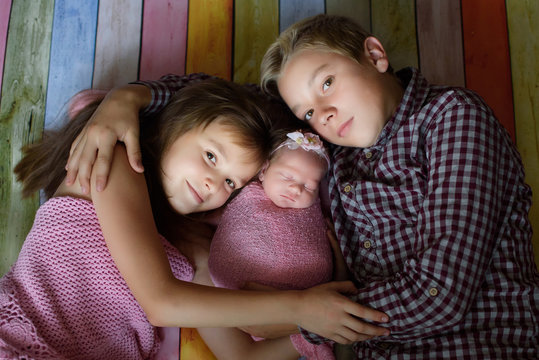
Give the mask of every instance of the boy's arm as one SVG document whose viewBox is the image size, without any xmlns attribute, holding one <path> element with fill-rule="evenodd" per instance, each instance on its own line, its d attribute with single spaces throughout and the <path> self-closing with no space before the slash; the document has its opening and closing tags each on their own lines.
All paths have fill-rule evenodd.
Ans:
<svg viewBox="0 0 539 360">
<path fill-rule="evenodd" d="M 116 88 L 109 92 L 83 130 L 73 143 L 67 165 L 66 184 L 72 184 L 78 174 L 81 185 L 84 190 L 88 191 L 90 173 L 95 165 L 97 176 L 97 190 L 101 191 L 106 185 L 114 146 L 118 140 L 125 143 L 131 167 L 138 172 L 143 172 L 139 141 L 139 111 L 141 116 L 149 116 L 161 111 L 169 101 L 172 95 L 180 89 L 191 83 L 211 78 L 211 76 L 201 73 L 182 76 L 174 75 L 167 75 L 156 81 L 139 81 Z"/>
</svg>

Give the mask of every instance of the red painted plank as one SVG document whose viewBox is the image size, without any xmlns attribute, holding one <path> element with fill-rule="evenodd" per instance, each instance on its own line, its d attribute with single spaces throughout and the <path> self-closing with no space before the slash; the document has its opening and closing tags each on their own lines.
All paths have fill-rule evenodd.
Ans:
<svg viewBox="0 0 539 360">
<path fill-rule="evenodd" d="M 2 0 L 0 3 L 0 92 L 1 94 L 4 63 L 7 36 L 9 20 L 10 13 L 11 7 L 11 0 Z"/>
<path fill-rule="evenodd" d="M 157 79 L 163 75 L 171 73 L 181 75 L 185 74 L 185 66 L 188 8 L 189 0 L 153 0 L 144 2 L 141 54 L 139 79 L 144 80 L 150 80 Z"/>
<path fill-rule="evenodd" d="M 514 139 L 515 130 L 510 58 L 505 0 L 475 0 L 475 1 L 462 1 L 462 13 L 466 83 L 466 87 L 478 92 L 492 108 L 497 117 Z"/>
</svg>

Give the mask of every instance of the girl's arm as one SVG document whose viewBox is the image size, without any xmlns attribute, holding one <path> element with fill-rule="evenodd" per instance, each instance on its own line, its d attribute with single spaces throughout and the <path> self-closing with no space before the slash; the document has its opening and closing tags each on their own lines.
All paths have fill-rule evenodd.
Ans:
<svg viewBox="0 0 539 360">
<path fill-rule="evenodd" d="M 364 319 L 383 322 L 384 314 L 355 303 L 339 293 L 352 293 L 356 291 L 351 282 L 325 284 L 303 291 L 279 291 L 269 292 L 230 290 L 199 285 L 178 280 L 173 275 L 154 223 L 144 176 L 132 170 L 128 162 L 125 148 L 117 144 L 113 157 L 108 186 L 101 193 L 95 190 L 96 172 L 92 172 L 91 187 L 91 196 L 110 252 L 120 272 L 151 323 L 158 326 L 211 327 L 234 327 L 263 324 L 293 323 L 338 342 L 345 343 L 360 340 L 363 336 L 382 335 L 388 330 L 359 320 Z"/>
</svg>

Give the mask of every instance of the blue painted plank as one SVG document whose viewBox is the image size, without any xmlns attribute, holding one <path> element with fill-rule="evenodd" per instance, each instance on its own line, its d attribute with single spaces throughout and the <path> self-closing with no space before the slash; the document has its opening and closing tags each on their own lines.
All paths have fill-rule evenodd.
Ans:
<svg viewBox="0 0 539 360">
<path fill-rule="evenodd" d="M 281 32 L 296 22 L 307 17 L 323 13 L 325 13 L 325 0 L 280 0 L 280 18 L 279 31 Z"/>
<path fill-rule="evenodd" d="M 64 110 L 64 106 L 71 96 L 80 90 L 90 88 L 92 84 L 98 6 L 99 0 L 88 0 L 84 1 L 72 0 L 56 0 L 55 3 L 51 47 L 51 52 L 45 118 L 45 129 L 54 126 L 54 121 L 60 113 Z"/>
</svg>

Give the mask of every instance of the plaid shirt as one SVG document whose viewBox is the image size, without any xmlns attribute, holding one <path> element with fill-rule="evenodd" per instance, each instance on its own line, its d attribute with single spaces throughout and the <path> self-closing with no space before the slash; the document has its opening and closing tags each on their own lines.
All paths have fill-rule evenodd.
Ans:
<svg viewBox="0 0 539 360">
<path fill-rule="evenodd" d="M 465 359 L 486 358 L 507 359 L 538 358 L 539 316 L 539 276 L 533 258 L 530 223 L 527 216 L 531 202 L 531 190 L 525 183 L 520 157 L 510 138 L 489 109 L 477 95 L 465 89 L 430 86 L 416 69 L 405 69 L 398 74 L 406 89 L 401 103 L 373 146 L 369 148 L 334 147 L 329 181 L 331 209 L 341 247 L 348 266 L 361 288 L 354 300 L 389 314 L 391 335 L 353 345 L 358 358 L 432 359 L 451 358 Z M 323 342 L 318 336 L 302 331 L 309 341 Z"/>
<path fill-rule="evenodd" d="M 539 327 L 539 276 L 533 260 L 531 229 L 527 216 L 531 202 L 531 190 L 524 182 L 523 168 L 519 156 L 510 138 L 494 117 L 491 111 L 476 94 L 464 89 L 430 86 L 414 68 L 399 73 L 406 88 L 404 97 L 394 116 L 388 121 L 375 145 L 369 148 L 334 147 L 330 183 L 331 208 L 344 256 L 353 275 L 362 285 L 355 301 L 385 312 L 390 316 L 390 336 L 354 344 L 358 358 L 438 359 L 443 358 L 471 359 L 476 358 L 537 358 Z M 202 73 L 188 76 L 167 76 L 156 82 L 139 82 L 151 87 L 154 100 L 148 109 L 157 112 L 168 100 L 170 94 L 191 82 L 208 76 Z M 301 330 L 307 339 L 316 343 L 327 340 Z"/>
</svg>

